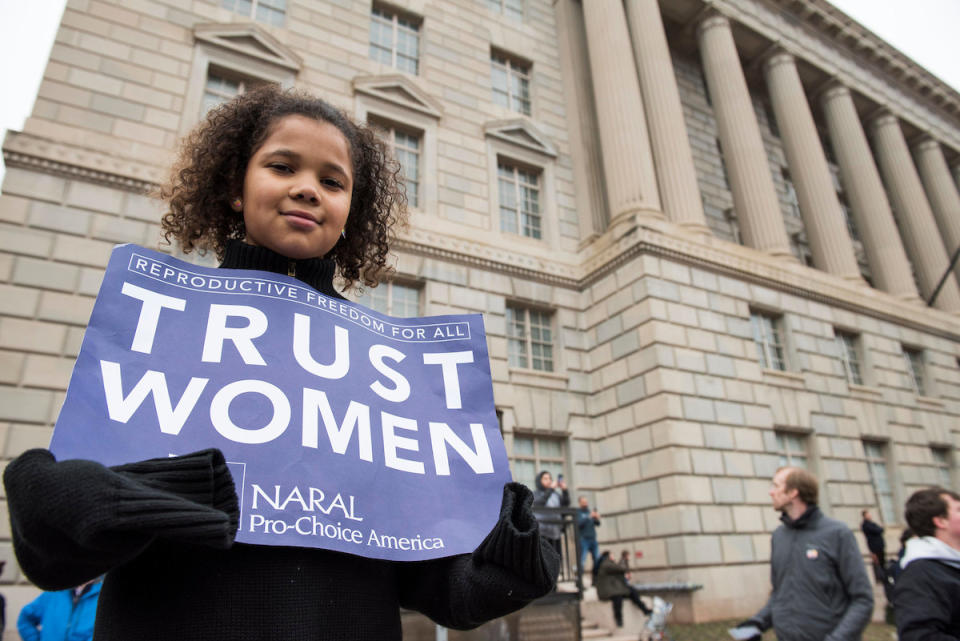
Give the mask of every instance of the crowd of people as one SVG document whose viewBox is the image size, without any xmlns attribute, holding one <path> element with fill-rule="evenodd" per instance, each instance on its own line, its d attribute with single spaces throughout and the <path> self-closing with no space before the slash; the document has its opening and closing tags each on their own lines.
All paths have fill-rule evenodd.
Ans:
<svg viewBox="0 0 960 641">
<path fill-rule="evenodd" d="M 771 592 L 767 603 L 758 612 L 737 626 L 736 638 L 759 641 L 766 630 L 773 628 L 779 641 L 847 641 L 860 639 L 874 612 L 874 592 L 857 542 L 849 526 L 824 514 L 819 507 L 819 484 L 815 476 L 803 468 L 784 467 L 775 472 L 769 492 L 772 507 L 781 513 L 781 525 L 773 532 L 771 544 Z M 881 586 L 897 626 L 899 641 L 960 641 L 960 496 L 947 488 L 933 487 L 917 491 L 906 501 L 904 516 L 907 527 L 900 538 L 900 550 L 892 560 L 887 558 L 884 526 L 874 520 L 870 511 L 863 509 L 861 527 L 876 585 Z M 615 562 L 607 550 L 598 556 L 597 528 L 601 525 L 599 512 L 581 495 L 576 522 L 581 545 L 580 568 L 585 569 L 588 555 L 592 558 L 592 583 L 599 599 L 611 601 L 616 625 L 623 625 L 622 602 L 627 599 L 649 616 L 649 609 L 630 580 L 629 554 L 625 550 Z"/>
<path fill-rule="evenodd" d="M 472 553 L 413 563 L 395 563 L 316 549 L 256 546 L 235 543 L 239 510 L 233 480 L 221 452 L 215 449 L 108 468 L 89 461 L 58 461 L 45 449 L 23 452 L 3 473 L 15 552 L 24 574 L 47 592 L 21 610 L 17 626 L 24 641 L 86 641 L 94 632 L 98 641 L 200 638 L 209 641 L 249 638 L 384 640 L 401 638 L 399 607 L 419 610 L 446 627 L 469 628 L 518 609 L 554 589 L 559 569 L 562 530 L 548 510 L 571 504 L 565 481 L 545 471 L 538 476 L 534 493 L 517 482 L 504 486 L 500 514 L 488 535 Z M 333 283 L 375 285 L 385 272 L 394 226 L 404 221 L 405 201 L 397 167 L 373 130 L 309 94 L 265 85 L 216 107 L 186 140 L 162 196 L 170 210 L 161 220 L 166 239 L 176 241 L 183 251 L 210 250 L 230 269 L 256 269 L 291 275 L 330 297 L 344 298 Z M 761 610 L 738 627 L 747 639 L 773 627 L 780 641 L 847 641 L 859 638 L 873 611 L 873 591 L 852 530 L 819 510 L 817 479 L 801 468 L 782 468 L 774 476 L 769 496 L 783 523 L 771 536 L 771 597 Z M 935 487 L 914 493 L 906 504 L 906 521 L 912 532 L 895 567 L 885 566 L 884 529 L 865 510 L 862 523 L 876 579 L 891 591 L 901 641 L 960 641 L 960 496 Z M 631 581 L 628 553 L 615 560 L 599 550 L 600 513 L 580 496 L 575 524 L 581 541 L 580 568 L 591 556 L 593 582 L 601 599 L 610 600 L 619 626 L 624 599 L 650 613 Z"/>
</svg>

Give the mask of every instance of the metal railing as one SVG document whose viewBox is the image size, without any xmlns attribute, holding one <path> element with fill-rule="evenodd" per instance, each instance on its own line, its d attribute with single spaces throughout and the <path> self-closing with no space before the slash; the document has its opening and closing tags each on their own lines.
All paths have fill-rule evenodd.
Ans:
<svg viewBox="0 0 960 641">
<path fill-rule="evenodd" d="M 560 537 L 559 542 L 561 561 L 558 583 L 573 583 L 576 587 L 577 598 L 582 600 L 583 592 L 583 569 L 580 565 L 581 549 L 581 544 L 577 522 L 577 509 L 570 507 L 555 508 L 543 507 L 534 507 L 534 513 L 541 525 L 557 525 L 560 529 Z"/>
</svg>

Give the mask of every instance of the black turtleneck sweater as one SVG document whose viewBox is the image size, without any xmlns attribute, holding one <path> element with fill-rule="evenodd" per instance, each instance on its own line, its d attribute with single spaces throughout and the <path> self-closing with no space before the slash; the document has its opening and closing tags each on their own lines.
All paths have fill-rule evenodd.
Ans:
<svg viewBox="0 0 960 641">
<path fill-rule="evenodd" d="M 21 570 L 42 589 L 65 589 L 106 572 L 100 596 L 95 632 L 96 641 L 202 640 L 207 641 L 275 640 L 279 641 L 356 640 L 385 641 L 401 639 L 399 607 L 419 610 L 444 626 L 465 629 L 513 611 L 549 591 L 557 578 L 558 557 L 542 540 L 531 510 L 532 494 L 523 485 L 512 483 L 504 487 L 500 519 L 474 553 L 421 562 L 388 562 L 317 549 L 234 544 L 238 515 L 237 498 L 228 468 L 219 450 L 208 450 L 181 457 L 158 459 L 109 468 L 89 461 L 56 461 L 48 450 L 29 450 L 9 464 L 4 474 L 14 546 Z M 326 295 L 342 298 L 333 286 L 334 264 L 324 259 L 292 261 L 269 250 L 236 242 L 229 245 L 221 267 L 289 273 Z"/>
</svg>

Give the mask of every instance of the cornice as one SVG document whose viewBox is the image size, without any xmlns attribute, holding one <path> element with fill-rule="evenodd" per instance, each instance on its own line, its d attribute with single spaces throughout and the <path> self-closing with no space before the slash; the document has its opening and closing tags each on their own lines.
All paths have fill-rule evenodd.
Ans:
<svg viewBox="0 0 960 641">
<path fill-rule="evenodd" d="M 960 95 L 944 83 L 840 11 L 818 0 L 719 0 L 709 0 L 710 7 L 761 35 L 840 82 L 955 149 L 960 150 Z M 903 77 L 906 73 L 931 88 L 929 94 L 937 98 L 925 97 Z M 845 43 L 851 37 L 861 44 L 856 48 Z"/>
<path fill-rule="evenodd" d="M 918 330 L 954 341 L 960 341 L 960 318 L 942 311 L 902 301 L 881 291 L 851 284 L 823 272 L 794 263 L 782 261 L 756 250 L 712 239 L 702 242 L 692 237 L 675 236 L 653 228 L 636 227 L 612 243 L 606 234 L 581 252 L 582 263 L 574 265 L 516 254 L 511 251 L 460 238 L 420 231 L 415 232 L 417 239 L 401 238 L 396 244 L 396 250 L 580 292 L 640 255 L 651 255 L 809 300 Z M 593 255 L 583 255 L 602 245 Z"/>
<path fill-rule="evenodd" d="M 408 235 L 398 239 L 395 244 L 396 249 L 425 257 L 435 258 L 471 267 L 499 273 L 527 280 L 576 290 L 581 288 L 581 271 L 578 267 L 516 253 L 510 250 L 464 239 L 417 229 L 415 233 L 416 241 Z"/>
<path fill-rule="evenodd" d="M 128 192 L 145 193 L 155 188 L 162 181 L 162 171 L 157 167 L 83 148 L 34 136 L 20 132 L 8 131 L 2 147 L 4 161 L 7 167 L 19 167 L 67 178 L 109 186 Z"/>
</svg>

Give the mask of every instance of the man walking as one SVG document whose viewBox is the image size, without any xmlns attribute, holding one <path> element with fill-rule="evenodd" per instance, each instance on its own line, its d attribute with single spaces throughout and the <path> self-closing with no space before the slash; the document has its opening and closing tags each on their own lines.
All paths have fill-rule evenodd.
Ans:
<svg viewBox="0 0 960 641">
<path fill-rule="evenodd" d="M 597 565 L 599 556 L 599 550 L 596 529 L 600 524 L 599 513 L 595 510 L 590 511 L 588 502 L 586 496 L 580 496 L 578 500 L 579 506 L 577 517 L 577 525 L 580 537 L 581 545 L 580 565 L 581 570 L 585 569 L 585 563 L 588 552 L 591 555 L 594 569 Z"/>
<path fill-rule="evenodd" d="M 802 468 L 784 467 L 775 473 L 769 493 L 775 510 L 782 512 L 782 525 L 773 533 L 771 551 L 771 575 L 773 590 L 765 607 L 738 627 L 754 626 L 762 631 L 774 627 L 778 641 L 848 641 L 859 639 L 871 616 L 873 608 L 873 593 L 855 539 L 850 529 L 842 523 L 824 516 L 818 507 L 818 482 L 812 474 Z"/>
<path fill-rule="evenodd" d="M 906 503 L 905 516 L 907 523 L 917 536 L 907 541 L 905 554 L 901 562 L 902 572 L 896 582 L 894 590 L 894 604 L 899 641 L 960 641 L 960 533 L 960 495 L 942 488 L 930 488 L 913 493 Z"/>
<path fill-rule="evenodd" d="M 874 521 L 873 521 L 869 510 L 862 510 L 862 518 L 861 529 L 865 537 L 868 549 L 870 551 L 873 563 L 875 578 L 878 584 L 885 583 L 885 577 L 884 571 L 885 563 L 885 551 L 884 528 Z"/>
</svg>

